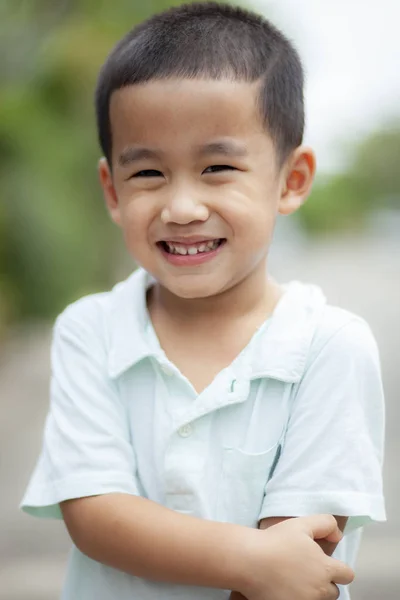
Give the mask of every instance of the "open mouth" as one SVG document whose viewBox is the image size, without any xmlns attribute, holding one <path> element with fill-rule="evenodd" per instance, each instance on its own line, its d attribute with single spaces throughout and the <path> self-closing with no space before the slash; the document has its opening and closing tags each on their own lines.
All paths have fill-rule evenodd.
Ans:
<svg viewBox="0 0 400 600">
<path fill-rule="evenodd" d="M 218 249 L 226 240 L 225 238 L 221 238 L 217 239 L 204 241 L 194 244 L 184 244 L 176 242 L 166 241 L 162 241 L 158 243 L 165 252 L 169 254 L 180 255 L 189 255 L 193 256 L 199 254 L 206 254 L 214 251 Z"/>
</svg>

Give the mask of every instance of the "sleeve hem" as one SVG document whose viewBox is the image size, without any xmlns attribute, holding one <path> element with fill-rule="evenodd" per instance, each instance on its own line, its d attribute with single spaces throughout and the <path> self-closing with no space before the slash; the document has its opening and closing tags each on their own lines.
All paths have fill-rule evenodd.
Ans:
<svg viewBox="0 0 400 600">
<path fill-rule="evenodd" d="M 275 497 L 272 495 L 266 498 L 260 511 L 259 520 L 270 517 L 308 516 L 312 514 L 330 514 L 349 517 L 349 524 L 346 528 L 346 533 L 365 524 L 371 520 L 382 522 L 386 520 L 386 516 L 384 500 L 381 495 L 371 495 L 352 492 L 325 492 L 318 494 L 280 494 Z"/>
<path fill-rule="evenodd" d="M 51 518 L 62 519 L 62 514 L 59 507 L 59 503 L 66 500 L 83 497 L 113 493 L 125 493 L 133 495 L 140 495 L 135 482 L 116 477 L 113 473 L 108 478 L 106 473 L 101 479 L 91 479 L 90 476 L 60 480 L 41 486 L 37 486 L 33 489 L 27 491 L 20 505 L 20 509 L 30 515 L 46 518 Z"/>
</svg>

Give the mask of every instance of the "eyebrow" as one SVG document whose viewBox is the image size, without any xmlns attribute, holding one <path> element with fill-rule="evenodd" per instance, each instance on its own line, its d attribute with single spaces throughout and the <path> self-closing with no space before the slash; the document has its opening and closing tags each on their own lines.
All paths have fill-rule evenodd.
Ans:
<svg viewBox="0 0 400 600">
<path fill-rule="evenodd" d="M 142 160 L 159 158 L 162 153 L 156 151 L 149 148 L 141 147 L 129 147 L 120 154 L 118 160 L 118 164 L 123 167 L 127 166 L 135 162 Z"/>
<path fill-rule="evenodd" d="M 210 155 L 215 154 L 223 155 L 229 157 L 245 157 L 248 153 L 246 147 L 242 144 L 235 141 L 229 140 L 223 140 L 219 141 L 213 142 L 198 147 L 198 156 L 206 156 Z"/>
<path fill-rule="evenodd" d="M 196 154 L 201 157 L 212 155 L 222 155 L 228 157 L 242 157 L 247 156 L 248 152 L 245 146 L 237 142 L 229 140 L 221 140 L 198 146 Z M 152 159 L 157 159 L 164 153 L 150 148 L 132 146 L 128 148 L 121 153 L 118 159 L 118 163 L 121 167 L 125 167 L 141 160 Z"/>
</svg>

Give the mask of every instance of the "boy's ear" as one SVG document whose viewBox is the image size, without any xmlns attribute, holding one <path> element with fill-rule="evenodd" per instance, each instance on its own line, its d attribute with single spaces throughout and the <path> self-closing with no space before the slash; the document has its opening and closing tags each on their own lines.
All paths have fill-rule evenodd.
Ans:
<svg viewBox="0 0 400 600">
<path fill-rule="evenodd" d="M 112 220 L 117 224 L 120 225 L 120 210 L 118 198 L 113 182 L 111 172 L 106 158 L 102 157 L 99 161 L 98 166 L 99 179 L 102 187 L 105 201 L 107 208 Z"/>
<path fill-rule="evenodd" d="M 310 193 L 316 169 L 316 161 L 314 152 L 309 148 L 300 145 L 293 153 L 288 162 L 284 172 L 285 172 L 282 192 L 278 207 L 278 212 L 283 215 L 288 215 L 296 211 L 305 201 Z"/>
</svg>

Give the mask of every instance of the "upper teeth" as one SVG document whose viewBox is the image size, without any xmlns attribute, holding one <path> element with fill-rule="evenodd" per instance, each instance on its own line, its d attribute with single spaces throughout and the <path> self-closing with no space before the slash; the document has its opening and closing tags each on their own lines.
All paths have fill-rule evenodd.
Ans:
<svg viewBox="0 0 400 600">
<path fill-rule="evenodd" d="M 188 254 L 190 255 L 194 255 L 198 253 L 210 251 L 216 249 L 219 243 L 219 240 L 211 241 L 199 244 L 198 246 L 180 246 L 179 244 L 175 244 L 170 242 L 166 242 L 169 251 L 172 253 L 184 255 Z"/>
</svg>

